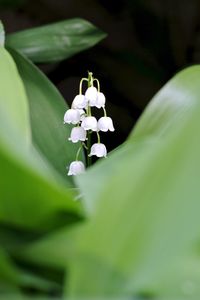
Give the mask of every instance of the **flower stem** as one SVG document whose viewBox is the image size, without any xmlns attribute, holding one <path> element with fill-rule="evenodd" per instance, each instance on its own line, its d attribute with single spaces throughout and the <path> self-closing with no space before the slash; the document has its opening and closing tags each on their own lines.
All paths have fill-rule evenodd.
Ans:
<svg viewBox="0 0 200 300">
<path fill-rule="evenodd" d="M 82 144 L 81 144 L 77 152 L 76 157 L 76 161 L 80 160 L 79 159 L 80 152 L 82 148 Z"/>
<path fill-rule="evenodd" d="M 88 82 L 88 87 L 92 87 L 93 85 L 93 81 L 94 81 L 93 77 L 93 73 L 88 71 L 88 80 L 87 78 Z"/>
<path fill-rule="evenodd" d="M 87 151 L 88 149 L 85 143 L 83 142 L 82 141 L 82 145 Z"/>
<path fill-rule="evenodd" d="M 102 106 L 104 113 L 104 117 L 107 117 L 107 113 L 105 108 L 103 107 Z"/>
<path fill-rule="evenodd" d="M 92 163 L 92 159 L 89 155 L 91 147 L 91 131 L 88 132 L 87 148 L 87 162 L 88 168 Z M 88 71 L 88 80 L 87 78 L 88 84 L 88 88 L 92 86 L 93 86 L 93 73 Z M 90 116 L 91 116 L 91 108 L 88 104 L 87 111 L 87 115 Z"/>
<path fill-rule="evenodd" d="M 97 139 L 98 141 L 96 142 L 100 143 L 100 135 L 98 131 L 96 132 L 97 134 Z"/>
<path fill-rule="evenodd" d="M 91 166 L 92 162 L 92 158 L 89 156 L 89 152 L 91 148 L 91 132 L 88 132 L 87 148 L 87 163 L 88 167 Z"/>
<path fill-rule="evenodd" d="M 80 82 L 79 89 L 79 94 L 82 95 L 82 87 L 83 81 L 88 81 L 88 79 L 86 78 L 82 78 Z"/>
<path fill-rule="evenodd" d="M 99 80 L 95 78 L 96 79 L 92 80 L 97 82 L 97 89 L 99 93 L 100 91 L 100 85 Z"/>
<path fill-rule="evenodd" d="M 91 108 L 92 107 L 88 106 L 88 116 L 91 116 Z"/>
</svg>

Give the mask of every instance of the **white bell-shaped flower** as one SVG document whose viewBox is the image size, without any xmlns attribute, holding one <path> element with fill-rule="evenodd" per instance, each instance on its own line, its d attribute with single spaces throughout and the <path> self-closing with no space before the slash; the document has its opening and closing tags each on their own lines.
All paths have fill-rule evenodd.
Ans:
<svg viewBox="0 0 200 300">
<path fill-rule="evenodd" d="M 81 121 L 85 118 L 86 114 L 85 110 L 83 109 L 76 109 L 79 111 L 80 115 L 80 121 Z"/>
<path fill-rule="evenodd" d="M 96 143 L 92 145 L 91 150 L 89 156 L 96 155 L 98 157 L 106 157 L 107 153 L 107 150 L 104 144 L 100 143 Z"/>
<path fill-rule="evenodd" d="M 92 87 L 94 86 L 90 87 L 86 90 L 85 97 L 87 102 L 88 101 L 89 106 L 94 107 L 92 106 L 96 106 L 97 97 L 98 93 L 96 87 Z"/>
<path fill-rule="evenodd" d="M 70 138 L 68 140 L 72 141 L 73 143 L 77 143 L 79 141 L 85 141 L 86 139 L 86 130 L 85 130 L 81 127 L 74 127 L 71 132 Z"/>
<path fill-rule="evenodd" d="M 111 118 L 109 117 L 101 117 L 98 121 L 98 130 L 105 132 L 109 131 L 107 130 L 113 131 L 115 130 L 113 126 L 113 122 Z"/>
<path fill-rule="evenodd" d="M 72 108 L 75 109 L 81 109 L 86 108 L 87 104 L 87 101 L 84 95 L 79 95 L 81 94 L 77 95 L 74 99 L 72 103 Z"/>
<path fill-rule="evenodd" d="M 82 122 L 81 125 L 85 130 L 88 130 L 97 131 L 97 122 L 96 118 L 92 116 L 87 116 L 89 117 L 85 117 Z"/>
<path fill-rule="evenodd" d="M 106 107 L 105 106 L 105 104 L 106 100 L 104 94 L 100 92 L 98 92 L 97 95 L 96 105 L 94 105 L 98 108 Z"/>
<path fill-rule="evenodd" d="M 74 109 L 68 109 L 65 114 L 64 117 L 64 123 L 73 124 L 74 124 L 74 125 L 79 123 L 80 119 L 80 112 L 78 110 Z"/>
<path fill-rule="evenodd" d="M 85 167 L 82 161 L 74 161 L 70 164 L 68 174 L 69 176 L 74 175 L 78 175 L 84 173 L 85 169 Z"/>
</svg>

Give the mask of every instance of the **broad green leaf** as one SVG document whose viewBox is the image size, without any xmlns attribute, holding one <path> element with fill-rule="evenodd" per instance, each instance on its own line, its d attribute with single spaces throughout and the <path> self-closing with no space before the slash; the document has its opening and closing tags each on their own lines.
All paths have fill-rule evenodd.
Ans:
<svg viewBox="0 0 200 300">
<path fill-rule="evenodd" d="M 0 290 L 4 288 L 8 292 L 17 287 L 30 287 L 39 289 L 37 290 L 47 291 L 52 289 L 53 288 L 57 288 L 57 286 L 55 283 L 45 280 L 30 273 L 23 271 L 14 264 L 10 258 L 7 253 L 0 248 L 0 286 L 1 286 Z"/>
<path fill-rule="evenodd" d="M 45 236 L 18 249 L 15 251 L 15 255 L 20 260 L 32 263 L 39 265 L 43 267 L 49 267 L 57 269 L 65 270 L 68 264 L 73 256 L 74 251 L 76 251 L 75 244 L 75 240 L 76 236 L 79 231 L 80 223 L 75 226 L 71 227 L 64 227 L 56 231 L 52 232 Z"/>
<path fill-rule="evenodd" d="M 162 299 L 168 297 L 169 299 L 175 297 L 175 296 L 179 299 L 183 298 L 184 299 L 198 299 L 200 294 L 200 257 L 193 253 L 180 258 L 182 259 L 177 258 L 176 262 L 171 267 L 168 273 L 163 277 L 165 278 L 160 278 L 156 285 L 154 286 L 153 290 L 156 291 L 157 298 Z"/>
<path fill-rule="evenodd" d="M 21 275 L 14 266 L 10 260 L 8 255 L 0 247 L 0 279 L 1 285 L 5 285 L 5 286 L 9 284 L 17 286 L 19 284 L 20 278 L 19 274 Z"/>
<path fill-rule="evenodd" d="M 35 62 L 54 62 L 62 60 L 70 57 L 79 52 L 89 48 L 93 46 L 103 39 L 107 35 L 100 30 L 89 22 L 82 19 L 72 19 L 36 28 L 26 30 L 8 35 L 6 38 L 6 45 L 20 51 L 30 59 Z"/>
<path fill-rule="evenodd" d="M 56 170 L 61 174 L 66 181 L 72 180 L 67 175 L 66 166 L 69 166 L 70 162 L 74 160 L 78 149 L 80 145 L 78 144 L 74 144 L 68 141 L 68 137 L 70 136 L 71 126 L 63 124 L 64 113 L 68 108 L 63 98 L 55 87 L 41 71 L 29 61 L 20 54 L 15 51 L 10 49 L 11 54 L 14 59 L 25 87 L 30 107 L 30 114 L 32 137 L 33 142 L 37 149 L 42 152 L 42 153 Z"/>
<path fill-rule="evenodd" d="M 199 211 L 200 207 L 199 197 L 200 193 L 199 179 L 200 175 L 200 138 L 198 131 L 200 124 L 200 104 L 199 100 L 200 88 L 199 82 L 200 72 L 200 67 L 196 66 L 183 71 L 176 76 L 163 88 L 150 105 L 145 114 L 158 120 L 151 126 L 146 117 L 142 117 L 136 130 L 129 141 L 111 154 L 109 158 L 97 164 L 84 175 L 77 178 L 77 182 L 86 200 L 86 208 L 92 212 L 91 218 L 80 231 L 77 243 L 77 249 L 70 267 L 70 278 L 67 284 L 66 292 L 70 299 L 97 297 L 117 297 L 125 299 L 144 294 L 159 282 L 160 278 L 166 274 L 177 259 L 182 259 L 187 251 L 199 237 L 200 229 Z M 156 110 L 152 110 L 156 103 L 160 103 Z M 169 106 L 165 103 L 172 103 L 169 114 Z M 151 110 L 158 113 L 150 115 Z M 98 192 L 95 191 L 98 184 Z M 162 108 L 166 106 L 166 111 Z"/>
<path fill-rule="evenodd" d="M 180 73 L 179 76 L 176 76 L 176 80 L 169 81 L 166 85 L 165 88 L 158 92 L 147 107 L 139 120 L 129 138 L 132 139 L 141 138 L 144 136 L 155 137 L 164 136 L 171 133 L 174 129 L 174 127 L 179 119 L 180 123 L 182 118 L 187 117 L 188 112 L 197 104 L 198 98 L 192 97 L 188 87 L 189 81 L 185 86 L 183 83 L 184 79 L 184 73 Z M 188 69 L 188 77 L 190 77 L 190 81 L 196 80 L 196 73 L 195 69 Z"/>
<path fill-rule="evenodd" d="M 42 232 L 49 228 L 53 228 L 67 223 L 73 214 L 77 214 L 80 209 L 79 204 L 73 201 L 73 193 L 68 188 L 68 184 L 63 182 L 56 176 L 51 168 L 44 164 L 43 160 L 34 152 L 30 153 L 28 157 L 23 157 L 24 161 L 15 158 L 11 155 L 8 155 L 0 149 L 0 162 L 1 166 L 0 177 L 1 182 L 0 187 L 2 197 L 0 203 L 0 220 L 7 223 L 24 227 L 24 226 L 28 229 L 36 229 Z M 29 160 L 33 160 L 30 163 Z"/>
<path fill-rule="evenodd" d="M 27 147 L 28 144 L 30 144 L 30 130 L 29 117 L 28 106 L 26 97 L 23 85 L 20 79 L 15 65 L 7 51 L 2 47 L 0 47 L 0 106 L 0 135 L 1 141 L 7 144 L 11 147 L 15 144 L 17 148 L 19 143 L 24 143 L 21 146 Z M 15 102 L 15 105 L 12 104 Z"/>
<path fill-rule="evenodd" d="M 61 178 L 46 162 L 38 153 L 31 144 L 27 100 L 21 79 L 18 73 L 15 65 L 12 59 L 8 53 L 4 48 L 0 47 L 0 167 L 0 190 L 1 194 L 0 205 L 0 221 L 13 225 L 44 231 L 50 228 L 56 227 L 69 221 L 69 214 L 79 214 L 80 210 L 80 205 L 73 201 L 74 194 L 69 189 L 70 185 Z"/>
<path fill-rule="evenodd" d="M 41 238 L 41 234 L 36 231 L 35 233 L 32 229 L 31 231 L 26 229 L 22 230 L 21 228 L 16 227 L 9 224 L 5 224 L 1 222 L 0 225 L 0 244 L 4 250 L 5 250 L 10 253 L 15 254 L 17 249 L 22 247 L 28 243 L 32 242 L 39 238 Z"/>
</svg>

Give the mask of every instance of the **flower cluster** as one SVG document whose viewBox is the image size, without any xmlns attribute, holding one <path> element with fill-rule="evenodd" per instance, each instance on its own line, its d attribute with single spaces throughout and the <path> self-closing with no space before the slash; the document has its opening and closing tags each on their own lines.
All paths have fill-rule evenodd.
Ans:
<svg viewBox="0 0 200 300">
<path fill-rule="evenodd" d="M 100 136 L 99 132 L 101 131 L 105 132 L 110 131 L 114 131 L 113 123 L 111 118 L 107 116 L 106 112 L 105 105 L 106 100 L 104 94 L 100 90 L 100 86 L 99 81 L 95 78 L 93 78 L 93 75 L 90 71 L 88 74 L 88 78 L 82 78 L 80 82 L 79 95 L 76 96 L 73 101 L 70 109 L 67 110 L 64 116 L 64 123 L 76 125 L 72 129 L 69 140 L 73 143 L 81 142 L 81 146 L 78 150 L 75 161 L 70 164 L 69 169 L 68 175 L 77 175 L 85 171 L 85 167 L 82 161 L 79 160 L 79 154 L 83 146 L 87 151 L 89 158 L 94 155 L 98 157 L 106 157 L 107 153 L 106 146 L 100 142 Z M 104 114 L 105 115 L 98 120 L 92 115 L 92 108 L 95 107 L 99 109 L 103 109 Z M 97 142 L 90 147 L 90 138 L 92 132 L 96 132 L 97 136 Z M 82 93 L 82 83 L 86 80 L 88 86 L 86 91 L 84 95 Z M 95 81 L 97 83 L 97 87 L 94 86 Z M 88 164 L 90 164 L 90 160 L 88 159 Z"/>
</svg>

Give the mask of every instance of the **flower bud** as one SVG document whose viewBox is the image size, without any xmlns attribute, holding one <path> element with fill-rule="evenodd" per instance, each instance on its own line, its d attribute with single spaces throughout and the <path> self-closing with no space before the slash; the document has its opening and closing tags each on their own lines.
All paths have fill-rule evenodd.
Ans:
<svg viewBox="0 0 200 300">
<path fill-rule="evenodd" d="M 67 110 L 64 116 L 64 123 L 73 124 L 74 124 L 74 125 L 79 123 L 80 119 L 80 112 L 78 110 L 74 109 L 71 109 Z"/>
<path fill-rule="evenodd" d="M 89 106 L 94 107 L 92 106 L 96 106 L 97 96 L 97 91 L 96 87 L 92 87 L 94 86 L 90 87 L 86 90 L 85 97 L 87 102 L 88 101 Z"/>
<path fill-rule="evenodd" d="M 84 95 L 77 95 L 74 99 L 72 103 L 72 108 L 75 109 L 79 109 L 86 108 L 87 104 L 87 101 Z"/>
<path fill-rule="evenodd" d="M 74 142 L 72 143 L 77 143 L 79 141 L 85 141 L 86 139 L 86 131 L 81 127 L 74 127 L 71 132 L 70 138 L 67 140 Z"/>
<path fill-rule="evenodd" d="M 88 130 L 97 131 L 97 121 L 95 117 L 89 116 L 90 117 L 85 117 L 82 122 L 81 125 L 85 130 Z"/>
<path fill-rule="evenodd" d="M 68 173 L 69 176 L 74 175 L 78 175 L 84 172 L 85 171 L 85 167 L 82 161 L 73 161 L 70 165 Z"/>
<path fill-rule="evenodd" d="M 109 117 L 101 117 L 98 121 L 98 128 L 100 131 L 107 132 L 108 130 L 113 131 L 115 130 L 113 126 L 113 123 L 111 118 Z"/>
<path fill-rule="evenodd" d="M 100 143 L 96 143 L 92 145 L 90 154 L 89 155 L 89 156 L 96 155 L 98 157 L 106 157 L 107 153 L 107 150 L 104 144 Z"/>
</svg>

